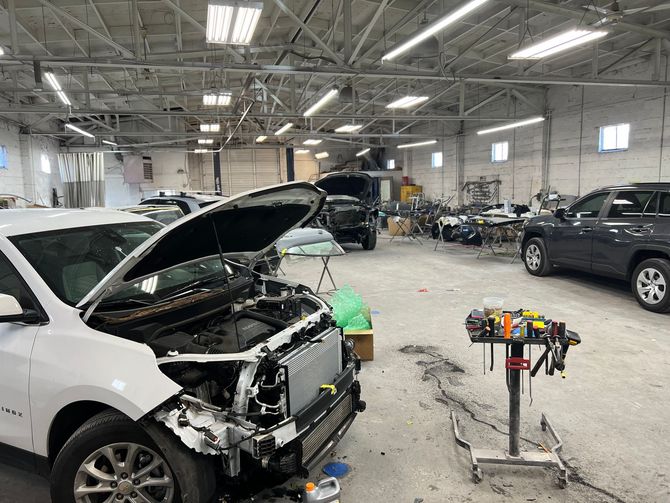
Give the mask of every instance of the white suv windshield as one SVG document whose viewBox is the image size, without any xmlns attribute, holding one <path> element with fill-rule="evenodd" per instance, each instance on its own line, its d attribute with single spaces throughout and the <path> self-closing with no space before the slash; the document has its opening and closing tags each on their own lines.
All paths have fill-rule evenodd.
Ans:
<svg viewBox="0 0 670 503">
<path fill-rule="evenodd" d="M 158 222 L 138 222 L 101 225 L 13 236 L 10 239 L 59 298 L 70 305 L 75 305 L 132 251 L 152 235 L 159 231 L 162 227 Z"/>
</svg>

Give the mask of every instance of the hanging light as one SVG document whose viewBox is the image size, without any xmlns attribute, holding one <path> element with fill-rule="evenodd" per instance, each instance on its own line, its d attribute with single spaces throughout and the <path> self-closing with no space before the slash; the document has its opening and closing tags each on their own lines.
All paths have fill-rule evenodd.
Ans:
<svg viewBox="0 0 670 503">
<path fill-rule="evenodd" d="M 364 155 L 370 152 L 371 148 L 366 148 L 356 153 L 356 156 L 359 157 Z"/>
<path fill-rule="evenodd" d="M 195 148 L 194 153 L 199 154 L 207 153 L 211 151 L 207 149 L 196 149 Z"/>
<path fill-rule="evenodd" d="M 261 143 L 265 141 L 267 138 L 267 136 L 263 135 L 261 135 L 257 137 L 256 140 L 257 143 Z"/>
<path fill-rule="evenodd" d="M 319 145 L 324 140 L 320 139 L 308 139 L 303 142 L 303 145 Z"/>
<path fill-rule="evenodd" d="M 220 124 L 216 123 L 212 123 L 214 124 L 200 124 L 200 131 L 203 132 L 219 132 L 220 130 Z"/>
<path fill-rule="evenodd" d="M 289 122 L 283 126 L 278 130 L 274 133 L 274 135 L 279 136 L 283 134 L 283 133 L 287 131 L 292 127 L 293 127 L 293 123 L 291 123 Z"/>
<path fill-rule="evenodd" d="M 346 124 L 335 129 L 335 132 L 340 133 L 351 133 L 355 132 L 359 130 L 363 127 L 362 125 L 352 124 Z"/>
<path fill-rule="evenodd" d="M 295 149 L 295 154 L 306 154 L 310 153 L 310 150 L 308 149 L 297 149 L 296 151 Z"/>
<path fill-rule="evenodd" d="M 398 145 L 397 148 L 401 149 L 408 148 L 430 145 L 437 143 L 437 140 L 426 140 L 428 141 L 424 141 L 412 143 Z"/>
<path fill-rule="evenodd" d="M 318 159 L 324 159 L 329 157 L 329 153 L 326 151 L 322 151 L 324 152 L 319 152 L 315 154 L 315 158 Z"/>
<path fill-rule="evenodd" d="M 213 142 L 214 140 L 210 138 L 201 138 L 197 140 L 199 145 L 200 144 L 209 145 L 213 144 Z"/>
<path fill-rule="evenodd" d="M 106 140 L 102 139 L 104 140 L 101 140 L 102 143 L 113 146 L 117 146 L 118 144 L 114 142 Z"/>
<path fill-rule="evenodd" d="M 65 93 L 63 92 L 61 87 L 53 72 L 45 72 L 44 76 L 48 83 L 51 87 L 56 93 L 59 99 L 66 105 L 71 106 L 71 102 Z"/>
<path fill-rule="evenodd" d="M 566 50 L 606 36 L 609 32 L 602 30 L 596 31 L 588 29 L 572 29 L 545 40 L 526 47 L 515 52 L 508 57 L 510 59 L 540 59 Z"/>
<path fill-rule="evenodd" d="M 534 117 L 527 119 L 510 123 L 505 124 L 500 126 L 479 130 L 477 132 L 478 135 L 482 135 L 496 132 L 511 129 L 528 125 L 544 121 L 544 117 L 538 116 L 540 117 Z"/>
<path fill-rule="evenodd" d="M 430 98 L 427 96 L 405 96 L 394 101 L 385 106 L 388 109 L 404 108 L 402 109 L 410 108 L 424 102 Z"/>
<path fill-rule="evenodd" d="M 306 118 L 307 117 L 313 114 L 321 108 L 328 102 L 338 94 L 338 89 L 333 88 L 324 95 L 303 114 Z"/>
<path fill-rule="evenodd" d="M 70 123 L 65 123 L 65 127 L 78 133 L 87 137 L 94 138 L 94 135 Z"/>
</svg>

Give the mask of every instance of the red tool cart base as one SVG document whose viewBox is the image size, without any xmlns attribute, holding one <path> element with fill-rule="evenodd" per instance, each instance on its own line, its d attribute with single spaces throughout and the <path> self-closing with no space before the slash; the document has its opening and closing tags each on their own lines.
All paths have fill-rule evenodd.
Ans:
<svg viewBox="0 0 670 503">
<path fill-rule="evenodd" d="M 559 472 L 558 483 L 561 488 L 565 488 L 568 481 L 568 473 L 559 456 L 562 446 L 562 440 L 545 415 L 542 414 L 540 423 L 543 431 L 548 431 L 556 443 L 550 450 L 542 452 L 532 452 L 520 451 L 517 456 L 510 455 L 509 451 L 505 450 L 485 449 L 474 448 L 471 444 L 461 436 L 458 427 L 458 419 L 452 410 L 451 414 L 456 442 L 459 446 L 468 450 L 471 457 L 473 481 L 477 484 L 484 478 L 479 464 L 498 464 L 522 466 L 533 466 L 557 468 Z"/>
</svg>

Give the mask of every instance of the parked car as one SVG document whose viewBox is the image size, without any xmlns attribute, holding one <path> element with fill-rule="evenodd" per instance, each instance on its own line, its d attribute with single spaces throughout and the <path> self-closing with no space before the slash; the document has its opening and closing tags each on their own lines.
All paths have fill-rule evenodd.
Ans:
<svg viewBox="0 0 670 503">
<path fill-rule="evenodd" d="M 166 227 L 143 217 L 113 210 L 4 210 L 0 227 L 0 459 L 51 474 L 51 494 L 53 503 L 114 501 L 209 502 L 216 489 L 255 474 L 304 475 L 332 450 L 364 405 L 356 376 L 361 364 L 331 318 L 330 307 L 305 286 L 275 278 L 256 276 L 248 267 L 290 229 L 307 226 L 324 205 L 326 194 L 309 183 L 293 183 L 245 193 L 213 204 Z"/>
<path fill-rule="evenodd" d="M 338 243 L 360 243 L 366 251 L 376 248 L 377 236 L 377 221 L 379 214 L 379 210 L 372 193 L 373 179 L 368 174 L 357 172 L 343 172 L 330 174 L 315 182 L 316 186 L 328 193 L 325 206 L 315 221 L 315 225 L 329 231 L 335 238 Z"/>
<path fill-rule="evenodd" d="M 215 195 L 181 192 L 177 194 L 169 194 L 160 191 L 158 195 L 149 197 L 142 200 L 139 205 L 171 205 L 178 206 L 185 215 L 199 210 L 213 203 L 227 199 L 227 197 Z"/>
<path fill-rule="evenodd" d="M 168 225 L 184 216 L 183 212 L 177 205 L 151 205 L 147 204 L 143 205 L 129 206 L 116 208 L 116 209 L 132 213 L 137 215 L 141 215 L 166 225 Z"/>
<path fill-rule="evenodd" d="M 670 183 L 646 183 L 602 188 L 579 199 L 566 208 L 560 208 L 550 216 L 535 217 L 527 223 L 522 241 L 522 255 L 527 271 L 536 276 L 548 275 L 555 266 L 587 271 L 597 274 L 630 281 L 633 293 L 640 304 L 646 309 L 657 312 L 665 312 L 670 310 L 670 216 Z"/>
</svg>

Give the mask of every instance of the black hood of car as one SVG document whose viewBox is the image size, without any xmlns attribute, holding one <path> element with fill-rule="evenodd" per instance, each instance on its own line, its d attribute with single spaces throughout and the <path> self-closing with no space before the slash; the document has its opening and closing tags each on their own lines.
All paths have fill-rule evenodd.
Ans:
<svg viewBox="0 0 670 503">
<path fill-rule="evenodd" d="M 315 182 L 317 187 L 327 192 L 328 196 L 335 196 L 339 195 L 355 197 L 362 200 L 366 200 L 371 197 L 372 177 L 364 173 L 357 173 L 348 172 L 344 173 L 339 173 L 331 174 Z"/>
</svg>

